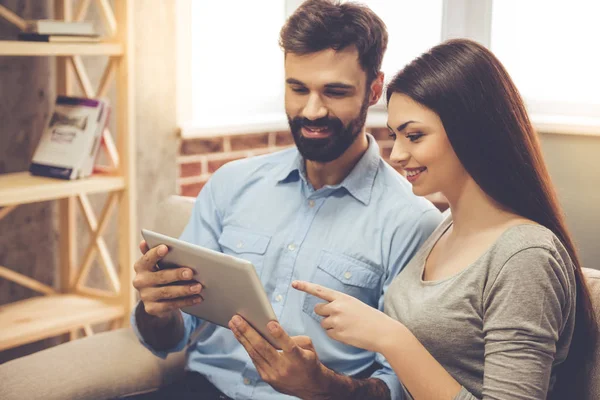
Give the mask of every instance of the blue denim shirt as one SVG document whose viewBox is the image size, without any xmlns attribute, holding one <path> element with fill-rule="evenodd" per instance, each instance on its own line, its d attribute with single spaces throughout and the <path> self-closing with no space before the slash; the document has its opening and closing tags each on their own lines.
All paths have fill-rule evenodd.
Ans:
<svg viewBox="0 0 600 400">
<path fill-rule="evenodd" d="M 311 281 L 351 295 L 372 306 L 383 310 L 384 291 L 442 219 L 441 214 L 427 200 L 414 196 L 410 184 L 381 158 L 379 149 L 373 137 L 369 135 L 369 148 L 348 176 L 339 184 L 314 190 L 306 178 L 303 160 L 295 148 L 272 154 L 230 162 L 214 174 L 198 196 L 190 221 L 181 236 L 182 240 L 249 260 L 255 267 L 279 321 L 289 335 L 307 335 L 312 339 L 319 358 L 323 364 L 341 374 L 354 375 L 364 370 L 377 360 L 383 367 L 371 376 L 381 379 L 389 386 L 393 399 L 402 398 L 400 382 L 382 355 L 345 345 L 328 337 L 320 325 L 320 317 L 312 310 L 321 300 L 293 289 L 290 282 L 297 279 Z M 203 321 L 184 313 L 185 334 L 180 343 L 168 352 L 153 351 L 141 338 L 132 314 L 132 325 L 143 344 L 161 358 L 188 345 L 187 369 L 203 374 L 222 392 L 235 399 L 287 399 L 291 397 L 278 393 L 262 380 L 248 355 L 229 330 Z"/>
</svg>

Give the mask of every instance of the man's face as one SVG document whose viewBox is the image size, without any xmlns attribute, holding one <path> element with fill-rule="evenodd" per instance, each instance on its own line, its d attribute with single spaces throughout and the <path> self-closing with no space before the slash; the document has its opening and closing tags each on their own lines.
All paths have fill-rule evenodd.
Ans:
<svg viewBox="0 0 600 400">
<path fill-rule="evenodd" d="M 287 53 L 285 61 L 286 88 L 285 95 L 285 107 L 292 134 L 301 155 L 308 160 L 325 163 L 337 159 L 350 147 L 363 129 L 368 108 L 370 104 L 369 97 L 371 91 L 366 90 L 366 74 L 359 64 L 358 53 L 354 46 L 340 51 L 329 49 L 305 55 Z"/>
</svg>

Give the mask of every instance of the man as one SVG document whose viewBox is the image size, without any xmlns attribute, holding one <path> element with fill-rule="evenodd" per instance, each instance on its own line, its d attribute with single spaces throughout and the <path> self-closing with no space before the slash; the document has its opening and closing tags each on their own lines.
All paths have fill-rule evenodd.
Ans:
<svg viewBox="0 0 600 400">
<path fill-rule="evenodd" d="M 319 300 L 290 288 L 293 280 L 308 280 L 349 294 L 374 307 L 382 308 L 385 289 L 441 220 L 441 214 L 426 200 L 415 197 L 408 182 L 383 161 L 376 143 L 364 128 L 368 106 L 376 103 L 382 94 L 383 76 L 380 69 L 387 42 L 386 26 L 369 8 L 351 3 L 339 4 L 329 0 L 308 0 L 291 16 L 281 31 L 280 43 L 285 53 L 286 112 L 297 148 L 227 164 L 217 171 L 199 194 L 191 219 L 181 237 L 186 241 L 249 260 L 256 268 L 278 319 L 268 325 L 283 351 L 278 351 L 261 337 L 240 317 L 233 318 L 228 329 L 204 322 L 178 310 L 183 306 L 202 301 L 200 284 L 163 286 L 167 283 L 192 279 L 187 268 L 155 272 L 155 265 L 168 251 L 163 245 L 149 250 L 142 241 L 141 249 L 145 254 L 136 264 L 134 285 L 140 294 L 141 301 L 132 317 L 132 323 L 142 343 L 159 356 L 183 349 L 189 342 L 186 379 L 160 392 L 162 397 L 184 397 L 189 393 L 190 398 L 281 399 L 287 395 L 309 399 L 395 399 L 400 397 L 400 383 L 388 364 L 380 355 L 343 345 L 328 338 L 313 310 Z M 202 325 L 203 329 L 192 339 L 192 334 Z"/>
</svg>

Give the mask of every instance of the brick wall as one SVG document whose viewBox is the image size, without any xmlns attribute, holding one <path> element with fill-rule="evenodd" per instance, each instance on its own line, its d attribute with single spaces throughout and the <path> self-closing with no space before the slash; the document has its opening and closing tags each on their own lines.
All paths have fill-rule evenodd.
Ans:
<svg viewBox="0 0 600 400">
<path fill-rule="evenodd" d="M 179 194 L 186 196 L 197 196 L 202 187 L 216 170 L 227 162 L 242 158 L 279 151 L 294 145 L 293 139 L 289 131 L 213 137 L 182 140 L 180 148 L 180 153 L 177 160 L 179 175 L 177 185 Z M 377 140 L 383 158 L 388 161 L 394 142 L 389 138 L 387 128 L 377 128 L 368 130 Z M 445 202 L 438 196 L 431 196 L 430 200 L 440 208 L 445 209 Z"/>
</svg>

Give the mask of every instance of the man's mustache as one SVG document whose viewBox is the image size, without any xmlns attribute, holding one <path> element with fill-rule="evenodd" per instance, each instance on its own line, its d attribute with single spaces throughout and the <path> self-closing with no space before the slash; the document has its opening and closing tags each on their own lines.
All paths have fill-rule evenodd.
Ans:
<svg viewBox="0 0 600 400">
<path fill-rule="evenodd" d="M 323 117 L 315 120 L 311 120 L 304 117 L 295 117 L 291 122 L 297 127 L 329 127 L 336 128 L 342 126 L 342 124 L 340 120 L 336 118 Z"/>
</svg>

